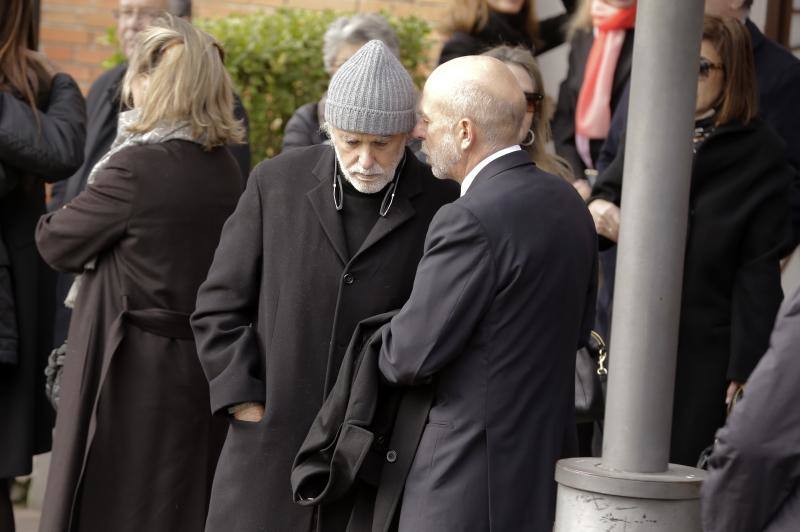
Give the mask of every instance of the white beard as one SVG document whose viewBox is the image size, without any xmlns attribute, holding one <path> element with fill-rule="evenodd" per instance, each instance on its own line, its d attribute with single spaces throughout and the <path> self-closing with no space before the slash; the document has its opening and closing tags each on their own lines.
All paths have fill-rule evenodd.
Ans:
<svg viewBox="0 0 800 532">
<path fill-rule="evenodd" d="M 379 192 L 385 188 L 393 179 L 396 170 L 402 157 L 402 151 L 393 165 L 385 170 L 377 162 L 368 170 L 364 168 L 357 162 L 348 168 L 343 163 L 335 144 L 333 144 L 336 156 L 343 175 L 348 182 L 359 192 L 366 194 L 374 194 Z M 363 181 L 352 174 L 358 174 L 372 177 L 371 181 Z"/>
<path fill-rule="evenodd" d="M 440 179 L 446 179 L 451 178 L 449 171 L 460 159 L 461 155 L 458 151 L 454 134 L 445 133 L 436 147 L 432 149 L 426 142 L 423 142 L 423 150 L 428 156 L 428 161 L 431 166 L 432 172 L 434 176 Z"/>
</svg>

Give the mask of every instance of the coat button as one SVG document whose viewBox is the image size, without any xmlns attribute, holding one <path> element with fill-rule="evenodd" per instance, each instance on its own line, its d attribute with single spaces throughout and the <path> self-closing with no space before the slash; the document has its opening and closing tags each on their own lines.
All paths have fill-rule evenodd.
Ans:
<svg viewBox="0 0 800 532">
<path fill-rule="evenodd" d="M 392 450 L 389 450 L 386 455 L 386 458 L 387 462 L 391 463 L 395 463 L 397 459 L 397 455 L 396 451 Z"/>
<path fill-rule="evenodd" d="M 343 277 L 345 284 L 349 285 L 353 284 L 354 280 L 355 280 L 353 275 L 349 273 L 345 273 Z"/>
</svg>

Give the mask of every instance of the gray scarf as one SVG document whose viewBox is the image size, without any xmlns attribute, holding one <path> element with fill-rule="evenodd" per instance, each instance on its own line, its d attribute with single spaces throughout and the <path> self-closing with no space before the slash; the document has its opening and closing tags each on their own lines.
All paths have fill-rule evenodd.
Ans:
<svg viewBox="0 0 800 532">
<path fill-rule="evenodd" d="M 132 133 L 128 129 L 138 118 L 138 110 L 134 109 L 119 114 L 117 135 L 110 149 L 94 166 L 87 179 L 87 184 L 91 185 L 95 181 L 98 174 L 108 163 L 112 156 L 130 146 L 162 143 L 172 140 L 183 140 L 202 144 L 202 139 L 195 138 L 192 134 L 188 122 L 158 126 L 151 130 L 143 133 Z M 66 307 L 73 308 L 82 284 L 83 274 L 79 274 L 75 279 L 64 302 Z M 87 262 L 83 270 L 94 270 L 96 265 L 96 257 Z"/>
</svg>

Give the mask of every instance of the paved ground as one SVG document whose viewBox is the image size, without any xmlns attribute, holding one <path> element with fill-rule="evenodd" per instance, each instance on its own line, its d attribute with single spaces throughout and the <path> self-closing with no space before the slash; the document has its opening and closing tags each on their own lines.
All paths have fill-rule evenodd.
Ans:
<svg viewBox="0 0 800 532">
<path fill-rule="evenodd" d="M 16 525 L 16 532 L 37 532 L 39 523 L 39 512 L 34 510 L 19 508 L 15 509 Z"/>
</svg>

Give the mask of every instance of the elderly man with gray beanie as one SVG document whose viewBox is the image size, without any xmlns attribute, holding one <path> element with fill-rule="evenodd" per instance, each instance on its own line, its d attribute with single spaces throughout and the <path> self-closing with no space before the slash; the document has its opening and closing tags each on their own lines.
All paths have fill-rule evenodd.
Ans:
<svg viewBox="0 0 800 532">
<path fill-rule="evenodd" d="M 316 511 L 293 504 L 290 481 L 291 463 L 334 381 L 356 323 L 367 317 L 401 307 L 409 295 L 429 223 L 438 209 L 458 196 L 458 186 L 438 179 L 406 149 L 406 141 L 414 125 L 417 94 L 410 76 L 383 42 L 372 40 L 341 66 L 330 84 L 324 121 L 333 143 L 290 150 L 255 167 L 237 209 L 226 224 L 207 279 L 200 289 L 192 323 L 200 359 L 209 382 L 212 411 L 229 419 L 230 429 L 217 467 L 206 530 L 210 532 L 301 532 L 315 529 Z"/>
<path fill-rule="evenodd" d="M 384 17 L 377 13 L 359 13 L 338 18 L 331 23 L 324 35 L 322 51 L 324 67 L 327 73 L 331 76 L 356 52 L 365 44 L 371 40 L 381 40 L 395 56 L 400 57 L 399 39 L 395 31 Z M 298 108 L 286 124 L 282 146 L 283 150 L 329 142 L 329 136 L 320 128 L 325 122 L 324 113 L 327 93 L 317 102 L 307 103 Z"/>
</svg>

